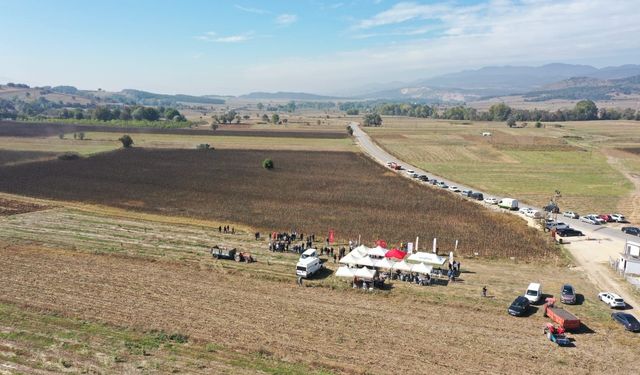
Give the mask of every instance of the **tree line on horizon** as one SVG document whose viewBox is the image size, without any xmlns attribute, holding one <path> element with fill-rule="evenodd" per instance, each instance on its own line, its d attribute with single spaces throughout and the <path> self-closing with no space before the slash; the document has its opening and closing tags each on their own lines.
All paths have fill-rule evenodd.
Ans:
<svg viewBox="0 0 640 375">
<path fill-rule="evenodd" d="M 363 122 L 376 126 L 381 120 L 372 115 L 399 116 L 454 120 L 485 121 L 505 121 L 509 122 L 518 121 L 532 121 L 549 122 L 572 121 L 609 120 L 633 120 L 640 121 L 640 112 L 629 108 L 622 110 L 611 108 L 599 108 L 592 100 L 581 100 L 571 109 L 559 109 L 555 111 L 536 109 L 515 109 L 503 103 L 497 103 L 493 105 L 486 111 L 481 111 L 464 105 L 442 108 L 425 104 L 395 103 L 379 103 L 372 105 L 360 102 L 341 103 L 340 108 L 349 115 L 358 115 L 362 112 L 364 113 Z"/>
</svg>

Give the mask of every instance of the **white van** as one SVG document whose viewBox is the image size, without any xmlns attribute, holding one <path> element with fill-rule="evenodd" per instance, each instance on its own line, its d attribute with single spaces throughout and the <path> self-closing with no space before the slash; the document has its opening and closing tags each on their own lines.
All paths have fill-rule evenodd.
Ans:
<svg viewBox="0 0 640 375">
<path fill-rule="evenodd" d="M 524 297 L 528 299 L 531 303 L 538 303 L 542 297 L 542 293 L 541 284 L 537 283 L 530 283 L 525 293 Z"/>
<path fill-rule="evenodd" d="M 511 210 L 518 210 L 518 202 L 516 199 L 508 198 L 502 198 L 498 203 L 499 207 Z"/>
<path fill-rule="evenodd" d="M 300 259 L 301 260 L 311 257 L 312 259 L 313 257 L 318 258 L 316 249 L 311 248 L 306 250 L 301 254 Z"/>
<path fill-rule="evenodd" d="M 311 276 L 317 272 L 323 267 L 322 263 L 318 257 L 307 257 L 303 259 L 301 258 L 296 265 L 296 275 L 303 278 L 307 278 Z"/>
</svg>

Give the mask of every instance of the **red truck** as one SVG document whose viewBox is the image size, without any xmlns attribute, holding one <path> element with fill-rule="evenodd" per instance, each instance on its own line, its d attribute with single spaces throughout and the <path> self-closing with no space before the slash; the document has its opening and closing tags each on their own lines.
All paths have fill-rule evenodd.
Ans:
<svg viewBox="0 0 640 375">
<path fill-rule="evenodd" d="M 566 331 L 575 330 L 579 329 L 581 325 L 580 319 L 575 316 L 566 310 L 559 307 L 555 307 L 555 298 L 548 298 L 544 306 L 544 316 L 548 317 L 556 323 Z"/>
</svg>

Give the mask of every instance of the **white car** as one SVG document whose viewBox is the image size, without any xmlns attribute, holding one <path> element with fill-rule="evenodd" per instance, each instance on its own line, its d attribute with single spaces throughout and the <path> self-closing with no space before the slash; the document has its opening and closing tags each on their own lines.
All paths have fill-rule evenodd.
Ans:
<svg viewBox="0 0 640 375">
<path fill-rule="evenodd" d="M 494 204 L 494 205 L 498 203 L 498 200 L 496 198 L 490 197 L 489 198 L 485 198 L 484 201 L 485 203 L 490 204 Z"/>
<path fill-rule="evenodd" d="M 600 215 L 594 214 L 588 214 L 590 215 L 585 215 L 595 221 L 599 224 L 601 225 L 606 223 L 606 220 L 603 219 L 598 216 Z"/>
<path fill-rule="evenodd" d="M 570 217 L 568 218 L 578 219 L 579 217 L 580 216 L 576 213 L 572 211 L 565 211 L 563 214 L 564 217 Z"/>
<path fill-rule="evenodd" d="M 621 297 L 614 293 L 608 292 L 602 292 L 598 294 L 599 299 L 607 304 L 612 308 L 618 308 L 616 307 L 622 308 L 626 307 L 626 303 L 624 301 Z"/>
<path fill-rule="evenodd" d="M 405 173 L 408 173 L 406 174 L 411 175 L 415 174 L 415 171 L 413 170 L 406 170 Z"/>
<path fill-rule="evenodd" d="M 453 192 L 460 192 L 460 189 L 456 186 L 450 186 L 448 189 Z"/>
<path fill-rule="evenodd" d="M 523 214 L 527 215 L 526 214 L 532 210 L 532 209 L 527 207 L 523 207 L 519 209 L 519 213 Z"/>
<path fill-rule="evenodd" d="M 525 216 L 536 219 L 542 218 L 542 214 L 537 210 L 531 209 L 525 213 Z"/>
<path fill-rule="evenodd" d="M 624 215 L 620 214 L 611 214 L 610 216 L 614 221 L 619 222 L 626 222 L 626 219 Z"/>
<path fill-rule="evenodd" d="M 589 216 L 584 216 L 580 218 L 580 221 L 590 224 L 595 225 L 600 225 L 600 223 L 596 220 L 593 218 Z"/>
</svg>

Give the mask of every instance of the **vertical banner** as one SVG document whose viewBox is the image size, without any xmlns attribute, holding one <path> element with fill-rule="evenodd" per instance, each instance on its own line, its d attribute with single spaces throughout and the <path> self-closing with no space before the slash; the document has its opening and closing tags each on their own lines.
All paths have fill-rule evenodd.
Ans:
<svg viewBox="0 0 640 375">
<path fill-rule="evenodd" d="M 412 242 L 408 242 L 407 245 L 407 252 L 409 253 L 413 253 L 414 248 L 414 244 Z"/>
<path fill-rule="evenodd" d="M 329 241 L 329 243 L 332 244 L 334 243 L 334 231 L 332 228 L 329 232 L 329 237 L 328 235 Z"/>
<path fill-rule="evenodd" d="M 432 252 L 435 253 L 437 252 L 437 238 L 434 238 L 433 241 Z"/>
<path fill-rule="evenodd" d="M 456 240 L 455 243 L 454 251 L 457 252 L 459 240 Z"/>
<path fill-rule="evenodd" d="M 416 237 L 415 245 L 415 249 L 417 253 L 419 250 L 419 246 L 418 248 L 419 242 L 419 237 Z"/>
</svg>

